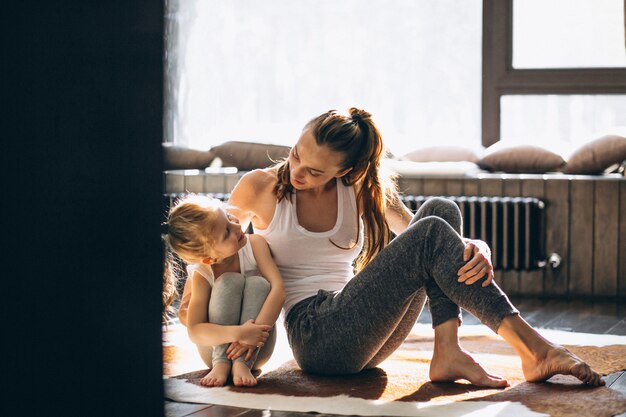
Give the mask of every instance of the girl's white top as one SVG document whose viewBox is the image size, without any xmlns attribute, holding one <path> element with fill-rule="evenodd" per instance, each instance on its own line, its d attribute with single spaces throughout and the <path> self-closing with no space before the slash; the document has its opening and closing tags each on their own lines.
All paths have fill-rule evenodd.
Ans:
<svg viewBox="0 0 626 417">
<path fill-rule="evenodd" d="M 247 237 L 247 243 L 238 251 L 240 266 L 240 271 L 242 275 L 247 276 L 260 275 L 250 242 L 249 237 Z M 209 283 L 212 287 L 214 284 L 215 278 L 212 270 L 210 266 L 205 264 L 188 264 L 186 267 L 188 277 L 192 277 L 194 272 L 200 273 Z"/>
<path fill-rule="evenodd" d="M 295 193 L 291 199 L 287 197 L 277 204 L 272 221 L 266 229 L 255 229 L 255 233 L 264 237 L 270 246 L 274 260 L 279 268 L 285 285 L 286 299 L 284 306 L 285 315 L 298 302 L 317 293 L 319 289 L 331 291 L 340 291 L 353 276 L 353 263 L 363 247 L 363 224 L 358 215 L 355 193 L 353 186 L 346 187 L 339 179 L 336 186 L 338 203 L 336 223 L 332 229 L 324 232 L 311 232 L 299 224 L 297 217 Z M 357 240 L 357 230 L 361 231 Z"/>
</svg>

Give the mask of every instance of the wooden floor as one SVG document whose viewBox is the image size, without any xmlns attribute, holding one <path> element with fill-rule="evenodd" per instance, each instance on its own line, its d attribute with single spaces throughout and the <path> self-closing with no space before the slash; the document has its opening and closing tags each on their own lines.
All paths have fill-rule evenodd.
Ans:
<svg viewBox="0 0 626 417">
<path fill-rule="evenodd" d="M 526 299 L 514 299 L 513 301 L 524 317 L 532 326 L 585 333 L 603 334 L 626 335 L 626 303 L 617 301 L 573 301 Z M 178 403 L 165 400 L 165 416 L 170 417 L 181 417 L 185 416 L 202 417 L 267 417 L 271 416 L 282 417 L 310 417 L 316 413 L 299 413 L 264 410 L 255 410 L 242 408 L 199 404 Z M 604 377 L 607 386 L 626 395 L 626 372 L 618 372 Z M 464 324 L 479 324 L 478 320 L 464 311 Z M 419 323 L 430 323 L 430 316 L 426 308 L 419 318 Z M 626 417 L 625 413 L 618 417 Z M 319 414 L 318 416 L 329 416 Z"/>
</svg>

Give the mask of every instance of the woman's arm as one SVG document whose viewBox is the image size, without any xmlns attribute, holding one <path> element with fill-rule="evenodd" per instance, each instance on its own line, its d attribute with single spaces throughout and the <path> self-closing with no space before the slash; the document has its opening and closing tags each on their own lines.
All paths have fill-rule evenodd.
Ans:
<svg viewBox="0 0 626 417">
<path fill-rule="evenodd" d="M 251 222 L 257 227 L 264 228 L 268 226 L 272 219 L 276 204 L 276 198 L 273 191 L 274 186 L 276 182 L 276 174 L 271 168 L 263 170 L 254 170 L 247 173 L 241 178 L 232 191 L 228 202 L 230 206 L 228 210 L 230 214 L 234 215 L 239 221 L 243 230 L 246 230 Z"/>
<path fill-rule="evenodd" d="M 492 282 L 494 274 L 491 259 L 491 252 L 489 247 L 485 241 L 462 238 L 465 244 L 464 257 L 464 261 L 468 261 L 458 272 L 458 281 L 470 285 L 482 278 L 487 277 L 482 283 L 483 288 L 487 286 Z M 399 198 L 397 200 L 389 202 L 386 211 L 386 219 L 392 232 L 397 235 L 407 228 L 413 216 L 412 212 L 407 207 Z"/>
<path fill-rule="evenodd" d="M 386 209 L 385 218 L 392 232 L 397 235 L 403 232 L 408 226 L 413 217 L 413 215 L 409 208 L 398 198 L 394 201 L 390 201 Z"/>
<path fill-rule="evenodd" d="M 486 279 L 480 284 L 484 287 L 488 286 L 492 282 L 494 275 L 493 267 L 491 259 L 491 251 L 487 243 L 481 240 L 477 240 L 462 238 L 466 245 L 463 258 L 466 262 L 471 256 L 471 260 L 458 270 L 458 282 L 463 282 L 468 285 L 470 285 L 487 275 Z"/>
<path fill-rule="evenodd" d="M 231 193 L 228 203 L 229 203 L 228 212 L 237 218 L 241 224 L 242 230 L 246 231 L 254 215 L 254 200 L 256 193 L 254 186 L 256 182 L 254 177 L 253 170 L 240 178 Z"/>
<path fill-rule="evenodd" d="M 279 271 L 272 257 L 267 243 L 264 238 L 258 235 L 248 235 L 259 270 L 262 276 L 269 281 L 271 288 L 269 293 L 255 321 L 258 324 L 274 325 L 280 314 L 285 298 L 285 293 L 283 281 Z"/>
</svg>

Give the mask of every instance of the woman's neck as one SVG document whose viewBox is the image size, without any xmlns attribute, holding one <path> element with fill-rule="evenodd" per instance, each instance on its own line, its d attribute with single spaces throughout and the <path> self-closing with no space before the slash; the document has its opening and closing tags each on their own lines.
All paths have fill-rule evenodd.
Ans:
<svg viewBox="0 0 626 417">
<path fill-rule="evenodd" d="M 331 191 L 334 191 L 337 186 L 337 180 L 338 179 L 334 178 L 322 186 L 301 191 L 296 192 L 308 194 L 310 196 L 315 198 L 319 198 Z"/>
</svg>

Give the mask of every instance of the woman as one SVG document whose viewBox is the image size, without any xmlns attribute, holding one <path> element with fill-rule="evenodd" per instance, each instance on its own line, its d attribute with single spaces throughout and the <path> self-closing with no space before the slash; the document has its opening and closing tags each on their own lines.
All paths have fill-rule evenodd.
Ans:
<svg viewBox="0 0 626 417">
<path fill-rule="evenodd" d="M 493 274 L 488 245 L 481 241 L 470 241 L 461 237 L 461 214 L 454 203 L 444 199 L 431 199 L 413 216 L 400 200 L 394 186 L 380 171 L 380 161 L 385 152 L 381 136 L 369 113 L 352 107 L 347 116 L 332 110 L 312 119 L 304 128 L 288 159 L 268 169 L 256 170 L 244 175 L 231 194 L 231 203 L 244 228 L 251 222 L 255 232 L 267 239 L 284 281 L 286 294 L 285 321 L 288 339 L 297 362 L 304 371 L 321 374 L 349 374 L 376 366 L 400 346 L 414 325 L 428 295 L 435 335 L 435 345 L 430 370 L 431 381 L 450 381 L 465 379 L 478 386 L 503 387 L 508 385 L 506 380 L 489 374 L 458 345 L 458 327 L 461 319 L 459 306 L 468 310 L 512 345 L 521 358 L 524 375 L 528 381 L 544 381 L 556 374 L 572 374 L 588 385 L 604 385 L 600 375 L 567 350 L 544 339 L 521 318 L 506 296 L 492 280 Z M 235 355 L 245 351 L 245 346 L 230 345 Z M 355 277 L 352 267 L 357 256 Z"/>
</svg>

